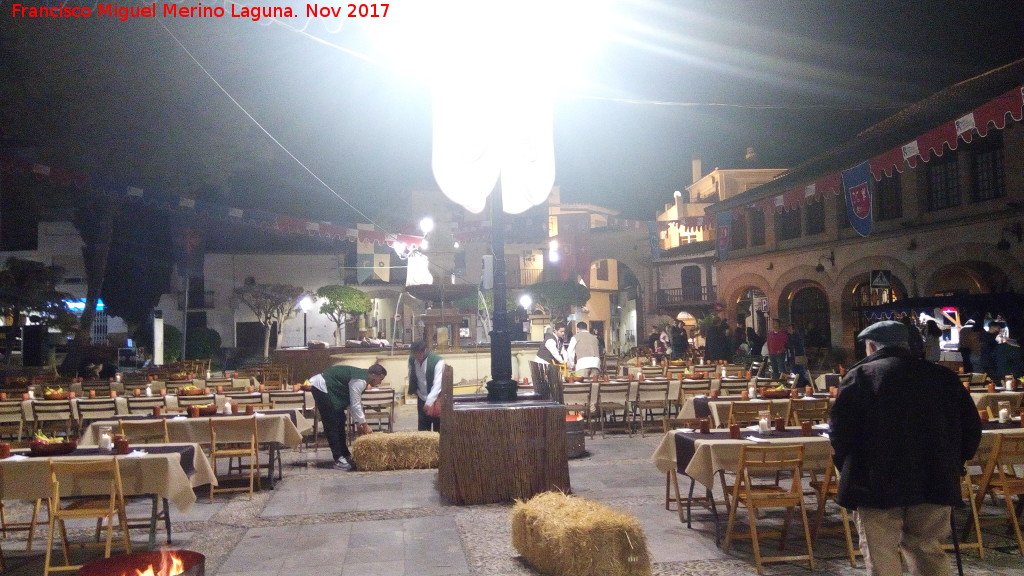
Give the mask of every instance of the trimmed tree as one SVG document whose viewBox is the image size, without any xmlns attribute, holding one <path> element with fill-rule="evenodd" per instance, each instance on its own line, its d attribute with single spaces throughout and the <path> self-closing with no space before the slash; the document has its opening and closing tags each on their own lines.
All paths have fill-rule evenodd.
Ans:
<svg viewBox="0 0 1024 576">
<path fill-rule="evenodd" d="M 342 346 L 342 328 L 349 319 L 350 315 L 368 313 L 371 309 L 371 299 L 367 294 L 353 287 L 342 285 L 328 285 L 320 288 L 316 291 L 317 297 L 321 300 L 320 313 L 329 317 L 336 324 L 335 337 L 335 346 Z"/>
<path fill-rule="evenodd" d="M 576 281 L 550 281 L 530 285 L 526 291 L 530 292 L 536 301 L 549 309 L 553 322 L 564 322 L 573 306 L 584 306 L 590 298 L 590 289 Z"/>
<path fill-rule="evenodd" d="M 248 277 L 243 286 L 235 288 L 234 293 L 235 297 L 249 308 L 263 327 L 264 331 L 264 358 L 269 357 L 269 346 L 271 330 L 275 321 L 278 323 L 279 334 L 283 326 L 284 321 L 293 316 L 296 310 L 296 303 L 305 291 L 303 288 L 284 284 L 259 284 L 252 277 Z"/>
</svg>

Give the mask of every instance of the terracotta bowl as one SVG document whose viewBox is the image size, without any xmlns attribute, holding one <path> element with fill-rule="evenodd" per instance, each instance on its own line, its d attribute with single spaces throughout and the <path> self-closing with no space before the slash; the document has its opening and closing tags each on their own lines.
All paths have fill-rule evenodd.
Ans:
<svg viewBox="0 0 1024 576">
<path fill-rule="evenodd" d="M 177 394 L 181 396 L 194 396 L 203 395 L 203 389 L 199 388 L 193 389 L 178 389 Z"/>
<path fill-rule="evenodd" d="M 44 400 L 67 400 L 70 396 L 70 392 L 61 392 L 59 393 L 44 393 Z"/>
<path fill-rule="evenodd" d="M 40 441 L 31 441 L 29 445 L 30 453 L 35 456 L 52 456 L 65 455 L 74 451 L 77 447 L 77 440 L 72 439 L 64 442 L 45 443 Z"/>
<path fill-rule="evenodd" d="M 791 394 L 789 388 L 780 390 L 772 388 L 760 388 L 758 392 L 759 397 L 770 399 L 782 399 L 789 398 Z"/>
<path fill-rule="evenodd" d="M 198 407 L 200 416 L 211 416 L 217 414 L 217 407 L 214 403 L 209 405 L 201 406 Z"/>
</svg>

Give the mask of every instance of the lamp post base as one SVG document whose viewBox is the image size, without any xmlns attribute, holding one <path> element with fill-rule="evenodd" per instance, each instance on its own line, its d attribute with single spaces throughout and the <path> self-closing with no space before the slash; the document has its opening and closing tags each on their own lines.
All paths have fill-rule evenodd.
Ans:
<svg viewBox="0 0 1024 576">
<path fill-rule="evenodd" d="M 506 402 L 515 401 L 517 398 L 517 393 L 518 385 L 516 381 L 512 380 L 492 380 L 487 383 L 486 387 L 488 391 L 488 401 Z"/>
</svg>

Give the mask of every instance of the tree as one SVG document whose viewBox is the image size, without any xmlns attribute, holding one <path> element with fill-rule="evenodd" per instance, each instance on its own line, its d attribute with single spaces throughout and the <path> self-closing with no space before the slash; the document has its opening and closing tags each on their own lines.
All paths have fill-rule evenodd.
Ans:
<svg viewBox="0 0 1024 576">
<path fill-rule="evenodd" d="M 63 279 L 64 271 L 60 266 L 47 266 L 40 262 L 13 257 L 8 259 L 3 270 L 0 270 L 0 310 L 14 318 L 14 325 L 20 325 L 20 315 L 25 312 L 32 312 L 38 314 L 44 324 L 69 330 L 74 327 L 75 319 L 63 301 L 71 296 L 56 289 L 56 284 Z"/>
<path fill-rule="evenodd" d="M 295 314 L 296 303 L 302 296 L 305 291 L 303 288 L 284 284 L 261 284 L 256 282 L 254 278 L 247 277 L 243 286 L 234 289 L 234 296 L 252 311 L 264 329 L 264 358 L 269 357 L 269 346 L 271 329 L 277 321 L 279 334 L 284 322 Z"/>
<path fill-rule="evenodd" d="M 529 290 L 533 295 L 535 300 L 549 309 L 551 313 L 552 322 L 561 322 L 569 315 L 571 307 L 585 305 L 590 298 L 590 289 L 576 281 L 549 281 L 530 285 Z"/>
<path fill-rule="evenodd" d="M 322 300 L 319 312 L 329 317 L 336 324 L 335 339 L 335 345 L 341 347 L 342 329 L 351 314 L 365 314 L 371 310 L 371 300 L 367 294 L 353 287 L 341 285 L 329 285 L 319 288 L 316 292 L 317 297 Z"/>
</svg>

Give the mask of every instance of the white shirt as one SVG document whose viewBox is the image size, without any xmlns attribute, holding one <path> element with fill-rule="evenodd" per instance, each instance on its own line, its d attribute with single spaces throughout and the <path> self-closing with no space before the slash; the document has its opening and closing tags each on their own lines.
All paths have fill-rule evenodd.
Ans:
<svg viewBox="0 0 1024 576">
<path fill-rule="evenodd" d="M 575 357 L 575 364 L 570 366 L 576 370 L 591 369 L 600 369 L 600 358 L 596 357 L 586 357 L 576 358 L 575 353 L 575 349 L 577 344 L 577 340 L 576 336 L 573 336 L 569 344 L 568 350 L 566 355 L 567 361 L 571 362 Z"/>
<path fill-rule="evenodd" d="M 361 379 L 351 379 L 348 384 L 349 390 L 349 412 L 350 416 L 354 422 L 359 423 L 365 422 L 365 416 L 361 401 L 362 392 L 366 389 L 368 385 L 366 381 Z M 310 383 L 312 387 L 328 395 L 326 381 L 320 373 L 309 378 Z"/>
<path fill-rule="evenodd" d="M 413 363 L 416 375 L 418 385 L 417 390 L 417 396 L 424 401 L 426 406 L 430 406 L 435 402 L 441 391 L 441 386 L 445 365 L 443 359 L 438 361 L 435 368 L 434 380 L 430 385 L 428 390 L 427 385 L 426 368 L 428 357 L 425 356 L 423 362 L 418 362 L 413 358 Z"/>
</svg>

